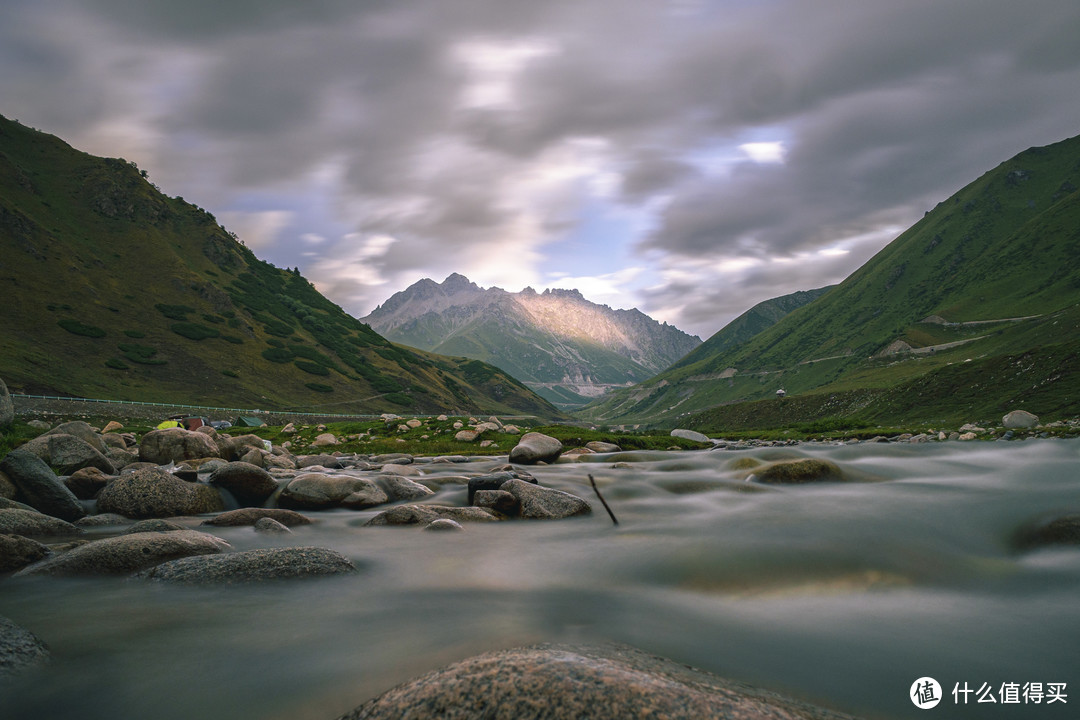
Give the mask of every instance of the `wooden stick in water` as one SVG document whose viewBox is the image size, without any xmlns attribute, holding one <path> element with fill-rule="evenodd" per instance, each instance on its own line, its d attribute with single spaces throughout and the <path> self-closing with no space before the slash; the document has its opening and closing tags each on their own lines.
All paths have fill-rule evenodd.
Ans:
<svg viewBox="0 0 1080 720">
<path fill-rule="evenodd" d="M 610 508 L 600 493 L 600 492 L 591 473 L 588 476 L 593 489 L 615 526 L 619 525 L 618 521 Z"/>
</svg>

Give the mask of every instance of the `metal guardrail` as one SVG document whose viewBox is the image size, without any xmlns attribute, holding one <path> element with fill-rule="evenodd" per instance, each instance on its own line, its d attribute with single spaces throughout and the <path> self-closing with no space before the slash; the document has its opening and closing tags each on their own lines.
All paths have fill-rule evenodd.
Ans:
<svg viewBox="0 0 1080 720">
<path fill-rule="evenodd" d="M 261 414 L 265 415 L 280 414 L 321 417 L 362 418 L 378 418 L 382 415 L 355 413 L 344 414 L 338 413 L 317 413 L 288 410 L 270 410 L 229 408 L 173 403 L 99 399 L 72 397 L 32 395 L 11 393 L 9 397 L 14 398 L 109 404 L 129 405 L 214 411 L 230 413 L 253 414 Z M 534 415 L 520 415 L 510 416 L 502 415 L 507 419 L 532 419 L 538 417 Z"/>
</svg>

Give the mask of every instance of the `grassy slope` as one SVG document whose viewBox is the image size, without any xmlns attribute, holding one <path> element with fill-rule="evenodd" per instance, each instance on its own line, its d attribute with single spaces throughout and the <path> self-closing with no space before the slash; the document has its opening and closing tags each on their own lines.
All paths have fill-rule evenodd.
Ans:
<svg viewBox="0 0 1080 720">
<path fill-rule="evenodd" d="M 560 413 L 505 373 L 479 363 L 396 347 L 325 299 L 303 277 L 260 261 L 218 225 L 212 215 L 181 199 L 163 196 L 132 164 L 78 152 L 59 140 L 0 117 L 0 280 L 5 286 L 5 312 L 0 313 L 0 373 L 14 390 L 94 397 L 339 412 L 427 411 L 448 410 L 529 413 L 553 418 Z"/>
<path fill-rule="evenodd" d="M 921 376 L 970 359 L 977 364 L 1058 345 L 1056 352 L 1069 356 L 1080 341 L 1074 310 L 1080 301 L 1080 188 L 1080 137 L 1027 151 L 989 172 L 941 204 L 833 290 L 742 344 L 683 364 L 585 411 L 589 418 L 605 422 L 692 422 L 685 416 L 728 403 L 770 398 L 780 386 L 792 394 L 894 387 L 917 387 Z M 916 347 L 974 338 L 971 343 L 925 356 L 871 357 L 899 338 Z M 932 314 L 957 322 L 1041 315 L 1037 320 L 983 326 L 947 327 L 918 322 Z M 1001 385 L 982 389 L 996 397 L 1023 397 L 1021 380 L 1002 375 Z M 1040 402 L 1047 412 L 1058 412 L 1057 401 L 1045 396 Z M 728 367 L 738 368 L 735 377 L 717 377 Z"/>
</svg>

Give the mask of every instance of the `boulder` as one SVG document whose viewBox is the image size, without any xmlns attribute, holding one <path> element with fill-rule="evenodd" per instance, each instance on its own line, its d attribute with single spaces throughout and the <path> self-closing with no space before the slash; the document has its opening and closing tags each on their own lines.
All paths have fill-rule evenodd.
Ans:
<svg viewBox="0 0 1080 720">
<path fill-rule="evenodd" d="M 505 515 L 517 515 L 520 511 L 520 505 L 516 497 L 508 491 L 498 490 L 479 490 L 475 492 L 473 500 L 473 506 L 490 509 Z"/>
<path fill-rule="evenodd" d="M 46 514 L 68 521 L 73 521 L 85 516 L 86 511 L 75 496 L 40 458 L 28 451 L 20 448 L 11 452 L 0 461 L 0 472 L 4 472 L 18 489 L 22 499 L 29 505 Z"/>
<path fill-rule="evenodd" d="M 115 432 L 119 430 L 122 430 L 124 426 L 120 423 L 116 421 L 110 421 L 102 430 L 103 435 Z"/>
<path fill-rule="evenodd" d="M 478 434 L 482 434 L 486 432 L 499 432 L 502 428 L 501 423 L 492 422 L 488 421 L 477 424 L 474 429 Z"/>
<path fill-rule="evenodd" d="M 467 484 L 468 486 L 467 505 L 474 505 L 475 494 L 479 491 L 490 490 L 498 490 L 506 482 L 517 477 L 514 473 L 507 471 L 500 471 L 477 476 L 470 477 Z"/>
<path fill-rule="evenodd" d="M 340 506 L 348 503 L 348 507 L 359 508 L 377 505 L 389 501 L 386 494 L 372 479 L 346 475 L 332 475 L 317 473 L 306 473 L 291 480 L 278 498 L 279 504 L 283 507 L 298 509 L 320 509 Z"/>
<path fill-rule="evenodd" d="M 102 512 L 113 512 L 135 519 L 192 515 L 221 511 L 225 508 L 220 493 L 214 488 L 206 484 L 186 482 L 157 467 L 151 467 L 122 475 L 104 488 L 98 496 L 98 509 Z"/>
<path fill-rule="evenodd" d="M 432 490 L 427 487 L 407 478 L 396 475 L 381 475 L 377 478 L 379 484 L 387 494 L 390 500 L 395 501 L 420 499 L 435 494 Z"/>
<path fill-rule="evenodd" d="M 500 519 L 486 509 L 471 507 L 457 507 L 430 505 L 417 505 L 413 504 L 393 507 L 381 512 L 364 525 L 369 526 L 402 525 L 421 525 L 426 526 L 438 519 L 443 518 L 454 520 L 458 522 L 494 522 Z"/>
<path fill-rule="evenodd" d="M 284 434 L 296 434 L 297 430 L 294 423 L 290 422 L 282 428 L 281 432 Z"/>
<path fill-rule="evenodd" d="M 108 456 L 108 451 L 114 448 L 123 449 L 127 450 L 128 444 L 125 436 L 115 433 L 109 433 L 101 436 L 103 443 L 106 447 L 106 456 Z"/>
<path fill-rule="evenodd" d="M 24 536 L 64 536 L 79 535 L 85 533 L 82 529 L 64 520 L 41 513 L 20 508 L 1 508 L 0 513 L 0 533 L 11 533 Z"/>
<path fill-rule="evenodd" d="M 958 435 L 957 439 L 960 441 L 970 441 L 974 440 L 978 437 L 975 432 L 968 431 Z"/>
<path fill-rule="evenodd" d="M 753 479 L 759 483 L 772 484 L 799 484 L 825 482 L 844 482 L 846 479 L 841 470 L 834 462 L 813 458 L 803 458 L 776 462 L 754 470 Z"/>
<path fill-rule="evenodd" d="M 139 457 L 141 461 L 161 465 L 193 459 L 220 456 L 220 451 L 213 439 L 204 434 L 179 428 L 168 428 L 160 430 L 153 430 L 144 435 L 139 446 Z"/>
<path fill-rule="evenodd" d="M 46 645 L 32 633 L 17 625 L 6 617 L 0 617 L 0 679 L 12 677 L 21 672 L 44 664 L 48 661 L 50 653 Z"/>
<path fill-rule="evenodd" d="M 31 452 L 40 458 L 62 475 L 68 475 L 85 467 L 95 467 L 109 474 L 116 474 L 116 468 L 103 453 L 82 439 L 71 434 L 50 432 L 33 439 L 22 446 L 21 449 Z"/>
<path fill-rule="evenodd" d="M 519 464 L 535 464 L 539 462 L 552 463 L 557 460 L 562 451 L 562 443 L 558 440 L 542 433 L 530 432 L 522 436 L 517 444 L 509 453 L 509 462 Z"/>
<path fill-rule="evenodd" d="M 47 556 L 50 551 L 46 546 L 32 539 L 16 534 L 0 533 L 0 573 L 12 572 L 20 569 Z"/>
<path fill-rule="evenodd" d="M 414 418 L 408 420 L 405 424 L 408 428 L 413 429 L 419 428 L 424 424 L 418 419 Z"/>
<path fill-rule="evenodd" d="M 455 434 L 454 439 L 458 442 L 474 442 L 479 437 L 480 433 L 474 430 L 462 429 Z"/>
<path fill-rule="evenodd" d="M 93 500 L 97 495 L 114 477 L 95 467 L 85 467 L 75 472 L 63 480 L 66 487 L 80 500 Z"/>
<path fill-rule="evenodd" d="M 382 466 L 379 474 L 409 477 L 416 477 L 424 474 L 421 469 L 410 464 L 387 463 Z"/>
<path fill-rule="evenodd" d="M 339 444 L 339 441 L 333 433 L 322 433 L 315 438 L 315 439 L 311 444 L 312 447 L 322 447 L 331 446 Z"/>
<path fill-rule="evenodd" d="M 100 513 L 102 514 L 90 515 L 80 519 L 73 524 L 79 528 L 108 527 L 129 524 L 130 519 L 115 513 Z"/>
<path fill-rule="evenodd" d="M 742 720 L 854 720 L 849 716 L 727 679 L 626 646 L 613 644 L 592 646 L 545 644 L 481 654 L 426 674 L 395 687 L 342 716 L 339 720 L 392 720 L 437 717 L 443 720 L 477 720 L 481 718 L 544 718 L 548 720 L 618 720 L 726 718 Z"/>
<path fill-rule="evenodd" d="M 403 465 L 407 465 L 413 463 L 414 459 L 412 455 L 405 453 L 387 453 L 370 457 L 371 462 L 378 465 L 394 464 Z"/>
<path fill-rule="evenodd" d="M 448 531 L 459 531 L 464 529 L 462 525 L 455 521 L 447 518 L 441 518 L 433 521 L 424 527 L 425 531 L 445 532 Z"/>
<path fill-rule="evenodd" d="M 621 452 L 622 448 L 618 445 L 600 441 L 591 441 L 586 443 L 585 448 L 596 453 L 604 453 Z"/>
<path fill-rule="evenodd" d="M 6 385 L 2 379 L 0 379 L 0 427 L 5 427 L 12 424 L 14 420 L 14 410 L 13 403 Z"/>
<path fill-rule="evenodd" d="M 16 496 L 18 491 L 16 487 L 4 472 L 0 472 L 0 498 L 9 499 L 14 499 Z"/>
<path fill-rule="evenodd" d="M 276 535 L 292 534 L 292 531 L 285 525 L 269 517 L 265 517 L 256 521 L 253 528 L 256 532 L 265 534 Z"/>
<path fill-rule="evenodd" d="M 1025 551 L 1032 550 L 1042 547 L 1061 545 L 1069 545 L 1076 546 L 1080 545 L 1080 514 L 1068 514 L 1058 516 L 1041 518 L 1024 525 L 1014 534 L 1013 544 L 1016 548 Z"/>
<path fill-rule="evenodd" d="M 186 584 L 229 584 L 326 576 L 355 573 L 358 569 L 353 562 L 336 551 L 317 547 L 290 547 L 251 550 L 211 556 L 190 557 L 163 563 L 139 575 L 154 580 Z"/>
<path fill-rule="evenodd" d="M 686 429 L 674 429 L 670 431 L 670 436 L 687 440 L 700 443 L 711 443 L 710 439 L 702 433 Z"/>
<path fill-rule="evenodd" d="M 219 553 L 232 547 L 223 540 L 210 534 L 189 530 L 170 532 L 141 532 L 102 539 L 82 545 L 59 555 L 23 569 L 17 575 L 83 576 L 88 575 L 126 575 L 175 559 L 189 556 Z"/>
<path fill-rule="evenodd" d="M 111 447 L 106 454 L 106 458 L 111 462 L 116 470 L 120 471 L 134 463 L 138 462 L 138 454 L 126 449 Z"/>
<path fill-rule="evenodd" d="M 592 508 L 588 502 L 569 493 L 541 486 L 517 479 L 513 479 L 504 483 L 499 489 L 514 495 L 520 506 L 520 517 L 531 519 L 558 519 L 591 514 Z"/>
<path fill-rule="evenodd" d="M 288 527 L 311 524 L 312 520 L 306 516 L 292 510 L 273 508 L 244 508 L 226 512 L 204 521 L 203 525 L 227 527 L 244 526 L 250 526 L 264 518 L 270 518 Z"/>
<path fill-rule="evenodd" d="M 509 424 L 504 426 L 502 430 L 504 433 L 511 434 L 519 434 L 521 431 L 519 427 L 513 424 Z"/>
<path fill-rule="evenodd" d="M 255 465 L 246 462 L 239 461 L 228 463 L 212 472 L 209 478 L 210 483 L 228 490 L 240 505 L 262 505 L 278 488 L 277 481 L 265 470 Z"/>
<path fill-rule="evenodd" d="M 1039 423 L 1039 418 L 1035 415 L 1029 412 L 1022 410 L 1013 410 L 1002 417 L 1002 425 L 1008 429 L 1026 429 L 1036 427 Z"/>
<path fill-rule="evenodd" d="M 297 469 L 302 469 L 310 467 L 319 466 L 329 469 L 341 469 L 343 465 L 339 457 L 332 455 L 320 454 L 316 455 L 302 456 L 297 459 L 296 464 Z"/>
<path fill-rule="evenodd" d="M 231 461 L 238 460 L 252 448 L 261 449 L 267 449 L 264 440 L 255 434 L 245 434 L 240 436 L 219 435 L 215 441 L 219 451 L 216 455 Z"/>
<path fill-rule="evenodd" d="M 72 435 L 82 440 L 93 447 L 101 453 L 105 453 L 107 449 L 101 434 L 87 423 L 83 421 L 69 421 L 61 424 L 46 432 L 45 435 L 63 434 Z"/>
<path fill-rule="evenodd" d="M 131 534 L 147 532 L 172 532 L 186 530 L 187 528 L 179 524 L 162 519 L 154 518 L 136 522 L 127 529 L 124 534 Z"/>
</svg>

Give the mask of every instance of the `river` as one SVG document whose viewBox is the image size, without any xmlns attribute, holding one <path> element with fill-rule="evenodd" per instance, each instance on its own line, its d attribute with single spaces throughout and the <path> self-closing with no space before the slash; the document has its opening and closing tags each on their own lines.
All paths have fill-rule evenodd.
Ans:
<svg viewBox="0 0 1080 720">
<path fill-rule="evenodd" d="M 1048 439 L 989 443 L 817 445 L 755 450 L 621 453 L 531 469 L 541 483 L 588 498 L 597 510 L 588 518 L 467 525 L 463 533 L 431 533 L 412 527 L 362 527 L 376 511 L 312 513 L 320 522 L 272 540 L 247 528 L 212 528 L 238 550 L 275 545 L 317 545 L 338 550 L 362 567 L 356 576 L 250 586 L 180 587 L 129 579 L 8 578 L 0 580 L 0 613 L 40 636 L 53 651 L 50 664 L 0 685 L 5 720 L 72 718 L 83 720 L 331 720 L 384 690 L 428 670 L 477 653 L 541 641 L 618 641 L 720 674 L 869 718 L 1077 718 L 1080 698 L 1080 547 L 1055 547 L 1020 553 L 1010 543 L 1018 527 L 1047 513 L 1080 512 L 1080 442 Z M 833 461 L 857 482 L 779 487 L 748 483 L 732 462 L 744 458 L 818 457 Z M 1001 702 L 1009 687 L 1064 682 L 1065 703 Z M 926 675 L 939 681 L 945 699 L 927 715 L 908 699 L 912 682 Z M 480 457 L 466 465 L 424 465 L 428 477 L 484 471 L 500 461 Z M 592 472 L 621 524 L 614 527 L 587 485 Z M 465 488 L 448 484 L 431 502 L 464 505 Z M 993 691 L 994 704 L 976 702 L 982 684 Z"/>
</svg>

